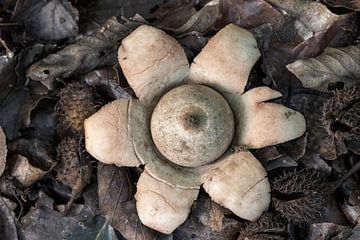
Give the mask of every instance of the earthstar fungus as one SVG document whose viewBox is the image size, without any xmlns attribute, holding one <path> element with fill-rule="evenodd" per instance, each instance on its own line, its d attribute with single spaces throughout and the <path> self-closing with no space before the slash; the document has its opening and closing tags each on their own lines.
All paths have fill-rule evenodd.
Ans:
<svg viewBox="0 0 360 240">
<path fill-rule="evenodd" d="M 133 88 L 138 99 L 118 99 L 106 105 L 86 120 L 84 126 L 87 151 L 98 160 L 107 164 L 115 164 L 120 167 L 146 165 L 137 183 L 136 201 L 139 218 L 147 226 L 163 233 L 170 233 L 185 221 L 198 194 L 201 185 L 214 201 L 228 208 L 238 216 L 247 220 L 254 221 L 268 208 L 270 201 L 270 187 L 265 170 L 257 159 L 248 151 L 231 151 L 230 145 L 258 148 L 285 142 L 301 136 L 306 130 L 304 117 L 299 113 L 279 104 L 267 102 L 272 99 L 281 97 L 280 93 L 267 87 L 258 87 L 243 93 L 251 68 L 260 56 L 255 39 L 251 33 L 246 30 L 230 24 L 213 36 L 195 59 L 190 68 L 184 51 L 178 42 L 161 30 L 145 25 L 139 27 L 123 40 L 118 53 L 119 63 L 129 84 Z"/>
</svg>

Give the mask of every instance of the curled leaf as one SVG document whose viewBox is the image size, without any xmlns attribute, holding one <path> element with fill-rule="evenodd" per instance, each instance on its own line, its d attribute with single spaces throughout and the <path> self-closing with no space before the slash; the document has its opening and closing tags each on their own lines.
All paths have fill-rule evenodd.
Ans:
<svg viewBox="0 0 360 240">
<path fill-rule="evenodd" d="M 314 58 L 305 59 L 296 61 L 286 66 L 286 67 L 302 81 L 304 87 L 313 88 L 323 91 L 327 91 L 331 84 L 338 82 L 344 83 L 345 88 L 360 83 L 360 45 L 354 45 L 343 48 L 326 48 L 322 54 Z"/>
<path fill-rule="evenodd" d="M 63 49 L 55 53 L 50 55 L 35 63 L 28 69 L 27 76 L 34 80 L 39 81 L 50 89 L 54 89 L 57 78 L 65 78 L 74 74 L 87 72 L 99 66 L 105 65 L 108 59 L 115 59 L 113 47 L 117 45 L 119 41 L 127 35 L 127 28 L 118 22 L 114 16 L 108 20 L 100 29 L 92 35 L 83 38 L 73 44 L 67 46 Z"/>
<path fill-rule="evenodd" d="M 218 20 L 221 15 L 219 7 L 219 0 L 212 0 L 203 7 L 200 11 L 195 14 L 182 26 L 174 30 L 175 34 L 180 34 L 188 32 L 195 31 L 202 33 L 203 33 L 210 29 L 211 26 Z"/>
</svg>

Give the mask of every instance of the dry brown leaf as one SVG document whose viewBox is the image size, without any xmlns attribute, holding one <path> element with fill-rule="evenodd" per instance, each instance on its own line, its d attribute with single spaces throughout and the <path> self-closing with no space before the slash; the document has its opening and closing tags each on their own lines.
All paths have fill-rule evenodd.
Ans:
<svg viewBox="0 0 360 240">
<path fill-rule="evenodd" d="M 234 23 L 241 27 L 247 28 L 248 29 L 260 26 L 267 23 L 271 25 L 272 29 L 277 30 L 281 28 L 284 23 L 284 16 L 275 8 L 270 4 L 264 0 L 255 0 L 251 1 L 245 0 L 222 0 L 220 3 L 220 9 L 223 14 L 223 20 L 227 23 Z"/>
<path fill-rule="evenodd" d="M 1 176 L 5 169 L 6 163 L 7 150 L 6 141 L 6 137 L 1 127 L 0 128 L 0 176 Z"/>
<path fill-rule="evenodd" d="M 342 18 L 345 18 L 345 15 L 337 15 L 333 13 L 324 5 L 318 2 L 309 0 L 294 0 L 290 1 L 278 0 L 268 0 L 266 1 L 278 8 L 284 10 L 289 14 L 294 17 L 305 27 L 312 32 L 315 33 L 321 32 L 329 28 L 337 21 Z"/>
<path fill-rule="evenodd" d="M 194 31 L 202 33 L 204 33 L 220 18 L 221 14 L 219 8 L 219 0 L 213 0 L 208 3 L 199 11 L 195 14 L 182 26 L 176 29 L 174 29 L 174 33 L 177 34 L 182 34 L 188 32 Z"/>
<path fill-rule="evenodd" d="M 314 58 L 299 60 L 286 66 L 288 70 L 297 76 L 303 83 L 304 87 L 315 88 L 322 91 L 326 91 L 331 83 L 342 82 L 346 88 L 347 87 L 360 83 L 360 45 L 355 45 L 342 48 L 326 48 L 322 54 Z"/>
<path fill-rule="evenodd" d="M 146 227 L 141 223 L 136 210 L 135 200 L 133 196 L 134 194 L 134 186 L 131 177 L 130 169 L 126 168 L 119 168 L 114 165 L 108 165 L 99 163 L 97 176 L 98 182 L 99 206 L 102 213 L 110 224 L 123 235 L 126 239 L 137 240 L 141 240 L 156 239 L 156 236 L 161 235 Z"/>
<path fill-rule="evenodd" d="M 359 11 L 360 9 L 360 1 L 358 0 L 324 0 L 327 4 L 333 7 L 343 7 L 357 11 Z"/>
<path fill-rule="evenodd" d="M 46 173 L 46 172 L 39 168 L 32 165 L 26 157 L 19 154 L 17 154 L 13 156 L 15 162 L 14 166 L 11 167 L 11 176 L 15 178 L 21 187 L 28 187 L 36 182 L 43 177 Z"/>
<path fill-rule="evenodd" d="M 121 24 L 114 17 L 111 18 L 92 35 L 84 37 L 73 44 L 69 45 L 57 52 L 49 55 L 48 56 L 33 64 L 27 71 L 27 76 L 34 80 L 39 81 L 49 89 L 55 89 L 56 78 L 64 78 L 69 77 L 74 74 L 87 72 L 99 66 L 109 63 L 109 59 L 115 60 L 114 51 L 114 46 L 117 46 L 118 42 L 127 35 L 127 27 Z"/>
</svg>

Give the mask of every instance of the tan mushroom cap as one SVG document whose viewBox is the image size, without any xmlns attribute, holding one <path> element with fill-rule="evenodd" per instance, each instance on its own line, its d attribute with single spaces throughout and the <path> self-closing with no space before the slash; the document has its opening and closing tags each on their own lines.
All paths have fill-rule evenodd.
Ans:
<svg viewBox="0 0 360 240">
<path fill-rule="evenodd" d="M 257 159 L 249 152 L 238 152 L 223 157 L 219 162 L 217 162 L 207 170 L 203 177 L 204 181 L 203 187 L 207 193 L 211 196 L 212 200 L 222 205 L 230 210 L 240 217 L 247 220 L 254 221 L 258 219 L 264 211 L 266 211 L 270 203 L 270 187 L 265 170 Z"/>
<path fill-rule="evenodd" d="M 189 73 L 189 64 L 185 52 L 178 42 L 163 31 L 147 25 L 142 25 L 135 30 L 123 40 L 118 52 L 118 60 L 125 76 L 129 84 L 133 89 L 139 100 L 146 104 L 150 104 L 165 91 L 179 84 Z"/>
<path fill-rule="evenodd" d="M 154 142 L 157 148 L 168 160 L 181 166 L 192 167 L 197 167 L 212 162 L 220 157 L 228 148 L 233 138 L 234 132 L 234 119 L 232 111 L 223 96 L 211 88 L 201 85 L 193 85 L 185 84 L 171 90 L 163 96 L 157 104 L 153 112 L 151 120 L 151 134 Z"/>
<path fill-rule="evenodd" d="M 237 108 L 239 123 L 237 127 L 238 135 L 237 144 L 246 146 L 250 148 L 260 148 L 285 142 L 294 139 L 303 135 L 306 130 L 306 124 L 304 116 L 298 112 L 279 104 L 268 102 L 264 102 L 283 96 L 279 92 L 267 87 L 259 87 L 250 90 L 243 95 L 239 96 Z"/>
<path fill-rule="evenodd" d="M 230 92 L 239 94 L 243 93 L 250 72 L 253 66 L 260 56 L 256 41 L 252 34 L 245 29 L 229 24 L 213 36 L 199 54 L 195 58 L 190 69 L 190 81 L 196 83 L 208 85 L 223 93 L 226 92 Z"/>
<path fill-rule="evenodd" d="M 2 175 L 5 169 L 6 163 L 7 150 L 6 141 L 6 137 L 1 127 L 0 128 L 0 176 Z"/>
<path fill-rule="evenodd" d="M 162 233 L 169 234 L 185 221 L 189 215 L 192 204 L 197 198 L 199 190 L 195 189 L 182 189 L 170 186 L 153 178 L 145 171 L 140 177 L 137 184 L 137 191 L 135 195 L 138 214 L 140 219 L 143 224 Z"/>
<path fill-rule="evenodd" d="M 114 164 L 118 166 L 139 166 L 141 163 L 136 156 L 133 148 L 132 137 L 128 129 L 128 112 L 129 100 L 123 99 L 118 99 L 104 106 L 97 112 L 85 120 L 84 126 L 85 132 L 85 142 L 86 150 L 96 159 L 106 164 Z"/>
</svg>

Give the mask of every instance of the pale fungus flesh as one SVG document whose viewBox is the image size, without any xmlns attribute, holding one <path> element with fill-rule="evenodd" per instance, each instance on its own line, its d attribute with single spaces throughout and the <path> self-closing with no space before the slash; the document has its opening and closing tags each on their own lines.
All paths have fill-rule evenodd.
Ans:
<svg viewBox="0 0 360 240">
<path fill-rule="evenodd" d="M 240 94 L 243 93 L 248 80 L 248 77 L 253 66 L 260 56 L 260 52 L 257 46 L 256 40 L 250 32 L 233 24 L 229 24 L 213 36 L 199 54 L 195 58 L 190 69 L 190 81 L 195 83 L 207 85 L 223 93 L 228 92 Z"/>
<path fill-rule="evenodd" d="M 227 154 L 207 170 L 203 176 L 203 188 L 210 196 L 212 200 L 220 204 L 229 209 L 238 216 L 246 220 L 255 221 L 266 211 L 270 203 L 271 196 L 270 193 L 270 185 L 268 180 L 266 171 L 258 160 L 249 152 L 238 152 Z"/>
<path fill-rule="evenodd" d="M 259 148 L 285 142 L 301 136 L 306 130 L 304 117 L 299 113 L 280 104 L 268 101 L 281 97 L 280 93 L 267 87 L 258 87 L 243 93 L 251 70 L 260 55 L 254 36 L 249 31 L 230 24 L 214 35 L 196 58 L 189 69 L 186 55 L 177 41 L 161 30 L 145 25 L 139 27 L 122 41 L 118 54 L 119 63 L 126 78 L 138 98 L 130 100 L 121 99 L 111 102 L 85 121 L 85 133 L 86 147 L 89 153 L 103 163 L 114 164 L 120 167 L 146 165 L 137 183 L 136 202 L 139 217 L 143 224 L 162 233 L 170 233 L 186 220 L 201 185 L 214 201 L 229 209 L 239 217 L 252 221 L 257 220 L 270 204 L 270 188 L 266 172 L 259 161 L 249 152 L 230 151 L 231 144 L 248 148 Z"/>
<path fill-rule="evenodd" d="M 108 164 L 114 164 L 118 166 L 139 166 L 141 163 L 136 156 L 133 147 L 132 138 L 128 130 L 128 112 L 129 100 L 123 99 L 118 99 L 104 106 L 97 112 L 85 120 L 84 124 L 85 136 L 85 146 L 88 153 L 101 162 Z"/>
<path fill-rule="evenodd" d="M 118 52 L 118 59 L 123 72 L 129 84 L 135 92 L 140 101 L 146 104 L 152 104 L 154 100 L 162 94 L 164 90 L 168 90 L 182 82 L 189 72 L 189 64 L 185 53 L 183 49 L 177 41 L 161 30 L 147 25 L 142 25 L 135 30 L 123 40 Z"/>
<path fill-rule="evenodd" d="M 197 198 L 199 191 L 198 189 L 183 189 L 170 186 L 167 184 L 159 181 L 150 176 L 146 171 L 140 177 L 137 184 L 137 191 L 135 195 L 138 214 L 142 223 L 151 228 L 163 233 L 169 234 L 185 221 L 189 215 L 192 204 Z"/>
<path fill-rule="evenodd" d="M 241 118 L 237 127 L 238 135 L 237 143 L 240 145 L 244 145 L 250 148 L 260 148 L 285 142 L 302 136 L 306 130 L 306 125 L 304 116 L 296 111 L 276 103 L 266 102 L 273 99 L 281 97 L 281 93 L 268 87 L 258 87 L 248 91 L 239 97 L 239 104 L 237 109 L 239 110 L 239 118 Z"/>
</svg>

